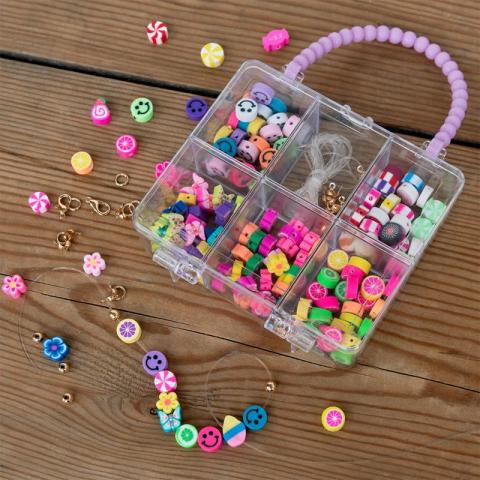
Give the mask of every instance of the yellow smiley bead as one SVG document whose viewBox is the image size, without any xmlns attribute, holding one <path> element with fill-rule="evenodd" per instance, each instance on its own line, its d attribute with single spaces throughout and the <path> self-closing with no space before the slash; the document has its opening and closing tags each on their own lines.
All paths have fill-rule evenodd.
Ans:
<svg viewBox="0 0 480 480">
<path fill-rule="evenodd" d="M 135 320 L 130 318 L 126 318 L 121 320 L 118 324 L 116 329 L 117 335 L 124 343 L 131 344 L 136 342 L 140 339 L 142 331 L 139 323 Z"/>
</svg>

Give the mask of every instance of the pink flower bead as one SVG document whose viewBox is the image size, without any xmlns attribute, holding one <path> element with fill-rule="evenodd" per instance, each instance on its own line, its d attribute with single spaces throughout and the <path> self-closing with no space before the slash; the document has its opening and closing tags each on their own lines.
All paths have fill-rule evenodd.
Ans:
<svg viewBox="0 0 480 480">
<path fill-rule="evenodd" d="M 165 162 L 158 163 L 156 164 L 155 169 L 155 178 L 158 178 L 167 167 L 168 166 L 170 162 L 168 161 L 163 161 Z"/>
<path fill-rule="evenodd" d="M 92 275 L 96 277 L 100 276 L 101 272 L 106 268 L 106 264 L 99 252 L 95 252 L 90 255 L 84 255 L 84 263 L 83 268 L 86 274 Z"/>
<path fill-rule="evenodd" d="M 15 299 L 17 299 L 21 296 L 27 292 L 27 287 L 22 277 L 17 274 L 12 275 L 14 276 L 8 276 L 4 278 L 2 288 L 3 293 Z"/>
</svg>

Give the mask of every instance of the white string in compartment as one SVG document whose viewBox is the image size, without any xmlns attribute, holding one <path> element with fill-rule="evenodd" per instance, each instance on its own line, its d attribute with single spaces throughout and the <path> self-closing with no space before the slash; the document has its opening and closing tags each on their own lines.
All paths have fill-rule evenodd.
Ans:
<svg viewBox="0 0 480 480">
<path fill-rule="evenodd" d="M 355 163 L 357 174 L 363 174 L 363 169 L 360 163 L 352 155 L 352 147 L 350 141 L 345 137 L 337 134 L 323 133 L 319 133 L 313 137 L 312 142 L 306 146 L 306 152 L 305 157 L 311 171 L 303 186 L 294 192 L 304 199 L 316 205 L 319 204 L 320 191 L 323 185 L 333 178 L 337 176 L 340 172 L 354 175 L 351 164 Z"/>
</svg>

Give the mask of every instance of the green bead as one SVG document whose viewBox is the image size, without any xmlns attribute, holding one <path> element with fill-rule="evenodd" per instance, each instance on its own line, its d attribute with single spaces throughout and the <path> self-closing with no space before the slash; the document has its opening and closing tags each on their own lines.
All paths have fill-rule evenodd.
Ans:
<svg viewBox="0 0 480 480">
<path fill-rule="evenodd" d="M 298 274 L 300 271 L 300 267 L 296 265 L 291 265 L 287 273 L 294 276 L 298 275 Z"/>
<path fill-rule="evenodd" d="M 175 432 L 175 438 L 177 443 L 183 448 L 192 448 L 197 443 L 198 433 L 197 429 L 193 425 L 187 424 L 182 424 Z"/>
<path fill-rule="evenodd" d="M 317 277 L 317 282 L 321 285 L 328 289 L 333 289 L 339 283 L 340 277 L 338 273 L 332 269 L 327 267 L 323 267 L 320 271 Z"/>
<path fill-rule="evenodd" d="M 362 322 L 359 327 L 357 333 L 358 338 L 363 338 L 373 326 L 373 321 L 369 318 L 367 317 L 362 320 Z"/>
<path fill-rule="evenodd" d="M 350 352 L 344 352 L 340 350 L 339 350 L 332 352 L 330 355 L 331 359 L 335 361 L 337 363 L 342 365 L 349 366 L 353 364 L 355 360 L 355 354 Z"/>
<path fill-rule="evenodd" d="M 285 143 L 288 139 L 287 137 L 281 137 L 274 142 L 273 147 L 274 148 L 278 151 Z"/>
<path fill-rule="evenodd" d="M 411 234 L 416 238 L 423 240 L 427 240 L 431 234 L 434 227 L 432 222 L 426 218 L 422 217 L 418 217 L 413 221 L 411 229 Z"/>
<path fill-rule="evenodd" d="M 422 210 L 422 216 L 426 218 L 435 224 L 438 223 L 446 208 L 446 205 L 442 202 L 438 200 L 433 199 L 429 199 Z"/>
<path fill-rule="evenodd" d="M 259 269 L 263 262 L 264 258 L 263 256 L 257 253 L 256 252 L 253 256 L 248 259 L 245 266 L 247 270 L 251 272 L 255 272 Z"/>
<path fill-rule="evenodd" d="M 146 123 L 150 121 L 153 117 L 154 111 L 153 103 L 147 98 L 143 97 L 139 97 L 134 100 L 131 104 L 130 108 L 131 114 L 134 120 L 139 123 Z"/>
<path fill-rule="evenodd" d="M 312 307 L 309 312 L 308 320 L 318 325 L 323 324 L 330 324 L 333 318 L 333 313 L 330 311 L 322 308 L 316 307 Z"/>
<path fill-rule="evenodd" d="M 335 292 L 334 290 L 335 295 L 340 302 L 344 302 L 346 299 L 346 281 L 340 281 L 335 288 Z"/>
<path fill-rule="evenodd" d="M 247 242 L 248 247 L 252 252 L 256 252 L 261 242 L 266 235 L 266 233 L 265 233 L 259 229 L 256 230 L 256 231 L 251 234 Z"/>
</svg>

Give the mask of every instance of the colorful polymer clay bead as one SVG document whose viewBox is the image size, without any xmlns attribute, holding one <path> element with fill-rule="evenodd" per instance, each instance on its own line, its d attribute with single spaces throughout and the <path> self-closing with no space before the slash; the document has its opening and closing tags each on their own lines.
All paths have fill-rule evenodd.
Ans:
<svg viewBox="0 0 480 480">
<path fill-rule="evenodd" d="M 56 336 L 49 339 L 46 339 L 43 343 L 43 352 L 44 356 L 51 360 L 55 362 L 62 362 L 68 355 L 70 351 L 70 348 L 62 338 L 58 336 Z"/>
<path fill-rule="evenodd" d="M 222 47 L 217 43 L 212 42 L 204 45 L 202 48 L 200 53 L 202 61 L 205 66 L 209 68 L 217 68 L 223 64 L 224 60 L 224 51 Z"/>
<path fill-rule="evenodd" d="M 416 206 L 420 208 L 424 207 L 427 201 L 431 196 L 432 195 L 434 190 L 431 186 L 427 185 L 425 185 L 425 186 L 421 192 L 419 198 L 417 199 Z"/>
<path fill-rule="evenodd" d="M 223 428 L 223 437 L 229 446 L 233 447 L 237 447 L 244 443 L 246 438 L 246 429 L 243 423 L 233 416 L 228 415 L 224 417 Z"/>
<path fill-rule="evenodd" d="M 9 296 L 14 299 L 17 299 L 27 292 L 27 287 L 25 283 L 23 278 L 17 274 L 12 275 L 4 277 L 2 286 L 2 290 L 5 295 Z"/>
<path fill-rule="evenodd" d="M 196 96 L 188 99 L 185 105 L 185 112 L 188 118 L 192 120 L 197 121 L 201 120 L 206 113 L 208 109 L 208 105 L 203 97 Z"/>
<path fill-rule="evenodd" d="M 217 451 L 221 448 L 222 444 L 222 435 L 220 431 L 216 427 L 210 426 L 206 426 L 201 429 L 198 433 L 197 441 L 200 448 L 204 451 L 208 453 L 213 453 Z"/>
<path fill-rule="evenodd" d="M 165 433 L 170 433 L 175 431 L 181 426 L 182 418 L 182 410 L 179 405 L 171 414 L 167 414 L 162 411 L 158 411 L 157 414 L 159 418 L 160 425 Z"/>
<path fill-rule="evenodd" d="M 166 356 L 162 352 L 158 351 L 148 351 L 144 356 L 142 360 L 142 365 L 146 373 L 152 376 L 154 376 L 160 371 L 164 370 L 168 368 L 168 362 Z"/>
<path fill-rule="evenodd" d="M 194 447 L 197 442 L 198 437 L 198 433 L 197 429 L 193 425 L 187 424 L 183 424 L 175 430 L 175 439 L 178 445 L 184 448 L 190 448 Z"/>
<path fill-rule="evenodd" d="M 438 223 L 443 214 L 446 209 L 446 205 L 439 200 L 429 199 L 425 204 L 422 210 L 422 216 L 429 220 L 434 224 Z"/>
<path fill-rule="evenodd" d="M 236 116 L 240 122 L 250 122 L 254 120 L 257 116 L 258 108 L 257 104 L 254 100 L 250 99 L 242 99 L 237 102 L 235 108 L 235 112 Z"/>
<path fill-rule="evenodd" d="M 131 158 L 137 153 L 138 149 L 138 145 L 136 140 L 133 135 L 123 135 L 118 137 L 115 144 L 117 153 L 120 157 L 127 158 Z"/>
<path fill-rule="evenodd" d="M 322 413 L 321 420 L 323 426 L 327 431 L 331 432 L 335 432 L 339 431 L 344 427 L 345 421 L 345 414 L 341 408 L 334 406 L 326 408 Z"/>
<path fill-rule="evenodd" d="M 50 209 L 51 203 L 49 197 L 43 192 L 33 192 L 30 196 L 28 201 L 29 205 L 33 212 L 39 215 L 46 213 Z"/>
<path fill-rule="evenodd" d="M 111 114 L 105 100 L 101 97 L 96 100 L 96 101 L 91 110 L 91 114 L 90 115 L 92 123 L 99 126 L 105 125 L 110 123 L 111 119 Z"/>
<path fill-rule="evenodd" d="M 243 422 L 248 429 L 254 431 L 258 431 L 264 428 L 268 420 L 268 416 L 266 410 L 262 406 L 258 405 L 251 405 L 245 409 L 242 415 Z"/>
<path fill-rule="evenodd" d="M 275 95 L 275 91 L 270 86 L 266 84 L 261 82 L 257 82 L 251 88 L 250 92 L 253 98 L 257 103 L 265 105 L 269 105 Z"/>
<path fill-rule="evenodd" d="M 150 121 L 153 117 L 154 111 L 153 103 L 148 98 L 144 97 L 140 97 L 133 100 L 130 106 L 131 115 L 134 120 L 139 123 L 146 123 Z"/>
<path fill-rule="evenodd" d="M 171 371 L 167 370 L 163 370 L 155 374 L 154 381 L 155 386 L 159 392 L 164 392 L 168 393 L 176 390 L 177 386 L 177 382 L 176 377 Z"/>
<path fill-rule="evenodd" d="M 430 236 L 434 228 L 434 224 L 428 219 L 423 217 L 418 217 L 413 221 L 411 230 L 411 234 L 416 238 L 423 240 L 427 240 Z"/>
<path fill-rule="evenodd" d="M 398 223 L 388 222 L 382 227 L 379 235 L 379 239 L 384 243 L 390 246 L 395 246 L 404 238 L 405 234 L 402 227 Z"/>
<path fill-rule="evenodd" d="M 413 206 L 418 199 L 419 193 L 415 186 L 410 183 L 402 183 L 396 192 L 401 199 L 403 203 L 409 206 Z"/>
</svg>

